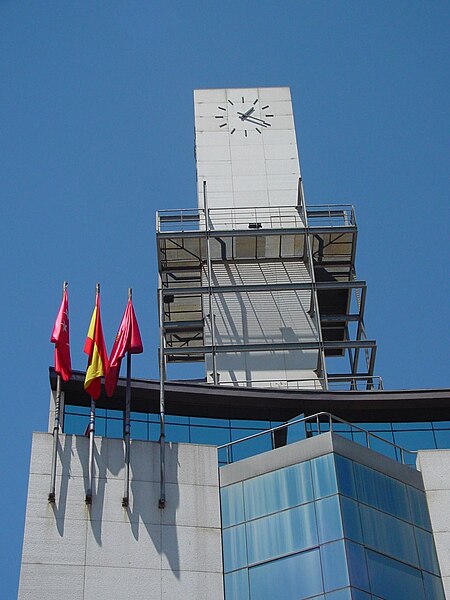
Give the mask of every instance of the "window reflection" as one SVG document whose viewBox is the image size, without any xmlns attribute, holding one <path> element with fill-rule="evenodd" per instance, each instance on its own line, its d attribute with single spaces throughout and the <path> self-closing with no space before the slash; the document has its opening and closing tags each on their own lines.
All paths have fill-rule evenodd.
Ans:
<svg viewBox="0 0 450 600">
<path fill-rule="evenodd" d="M 253 567 L 249 569 L 250 586 L 252 599 L 263 600 L 302 600 L 323 592 L 319 553 L 318 549 L 312 550 Z"/>
<path fill-rule="evenodd" d="M 418 559 L 413 528 L 413 526 L 379 511 L 364 506 L 360 506 L 360 511 L 365 545 L 411 564 L 418 565 Z"/>
<path fill-rule="evenodd" d="M 249 600 L 249 592 L 248 569 L 243 569 L 225 575 L 224 579 L 225 585 L 225 592 L 226 600 Z"/>
<path fill-rule="evenodd" d="M 335 589 L 350 585 L 346 559 L 345 546 L 343 541 L 337 541 L 320 546 L 325 591 L 331 591 Z"/>
<path fill-rule="evenodd" d="M 367 551 L 367 558 L 370 584 L 372 593 L 386 600 L 425 600 L 425 595 L 424 588 L 420 571 L 403 563 L 374 552 Z"/>
<path fill-rule="evenodd" d="M 242 482 L 240 482 L 221 489 L 220 495 L 221 499 L 222 525 L 223 528 L 233 525 L 241 523 L 245 520 L 244 511 L 243 486 Z"/>
<path fill-rule="evenodd" d="M 241 525 L 229 528 L 224 530 L 222 534 L 223 546 L 224 571 L 227 572 L 245 567 L 247 563 L 246 538 L 245 533 L 245 525 Z"/>
<path fill-rule="evenodd" d="M 323 543 L 335 540 L 343 537 L 343 533 L 339 500 L 338 496 L 334 495 L 323 499 L 316 502 L 316 510 L 319 538 L 319 542 Z"/>
<path fill-rule="evenodd" d="M 312 460 L 311 465 L 315 498 L 319 498 L 337 493 L 337 486 L 333 455 L 329 454 Z"/>
<path fill-rule="evenodd" d="M 365 466 L 355 463 L 354 468 L 358 499 L 365 503 L 378 508 L 384 511 L 404 519 L 410 520 L 410 512 L 408 498 L 405 484 L 402 483 Z"/>
<path fill-rule="evenodd" d="M 249 563 L 259 562 L 285 554 L 314 546 L 318 543 L 314 511 L 314 507 L 312 503 L 261 518 L 247 523 L 247 538 Z"/>
<path fill-rule="evenodd" d="M 246 518 L 251 519 L 311 501 L 313 498 L 310 465 L 306 462 L 269 473 L 244 481 L 244 491 Z"/>
</svg>

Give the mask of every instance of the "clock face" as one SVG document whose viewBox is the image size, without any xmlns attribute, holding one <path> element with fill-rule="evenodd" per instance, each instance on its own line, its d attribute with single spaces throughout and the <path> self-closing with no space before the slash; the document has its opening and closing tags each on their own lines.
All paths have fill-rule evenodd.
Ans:
<svg viewBox="0 0 450 600">
<path fill-rule="evenodd" d="M 216 117 L 218 124 L 218 129 L 226 129 L 230 135 L 243 135 L 247 137 L 251 134 L 261 135 L 264 130 L 272 127 L 271 120 L 274 116 L 268 104 L 262 106 L 258 98 L 254 97 L 250 98 L 242 96 L 240 100 L 236 99 L 232 100 L 228 99 L 226 104 L 218 105 Z"/>
</svg>

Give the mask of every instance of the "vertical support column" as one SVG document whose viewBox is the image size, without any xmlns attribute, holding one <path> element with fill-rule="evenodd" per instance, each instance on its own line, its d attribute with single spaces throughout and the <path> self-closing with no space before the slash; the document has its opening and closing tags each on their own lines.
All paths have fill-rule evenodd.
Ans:
<svg viewBox="0 0 450 600">
<path fill-rule="evenodd" d="M 160 448 L 160 495 L 158 507 L 164 510 L 166 501 L 165 490 L 165 387 L 165 357 L 164 348 L 165 344 L 164 333 L 164 301 L 161 275 L 159 275 L 159 288 L 158 292 L 160 340 L 159 355 L 160 393 L 160 436 L 159 440 Z"/>
<path fill-rule="evenodd" d="M 328 377 L 326 365 L 325 352 L 323 344 L 323 340 L 319 307 L 317 295 L 317 289 L 314 270 L 312 250 L 309 232 L 307 213 L 304 201 L 304 194 L 302 178 L 300 176 L 298 184 L 299 188 L 298 197 L 302 199 L 302 203 L 303 215 L 305 223 L 305 236 L 307 255 L 307 262 L 309 273 L 311 278 L 312 294 L 312 310 L 313 310 L 318 334 L 319 346 L 319 353 L 320 367 L 326 389 L 328 389 Z"/>
<path fill-rule="evenodd" d="M 212 357 L 213 377 L 213 381 L 216 386 L 218 383 L 217 370 L 215 332 L 215 320 L 213 310 L 212 274 L 211 256 L 210 247 L 210 221 L 209 210 L 207 200 L 207 190 L 206 181 L 203 181 L 203 197 L 204 203 L 205 225 L 206 250 L 208 286 L 208 302 L 209 318 L 211 334 Z"/>
</svg>

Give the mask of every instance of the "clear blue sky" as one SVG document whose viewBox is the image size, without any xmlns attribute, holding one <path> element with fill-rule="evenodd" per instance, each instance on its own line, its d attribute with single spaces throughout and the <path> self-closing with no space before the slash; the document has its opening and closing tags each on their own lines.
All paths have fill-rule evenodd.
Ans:
<svg viewBox="0 0 450 600">
<path fill-rule="evenodd" d="M 2 599 L 15 599 L 21 553 L 31 431 L 46 429 L 49 391 L 48 372 L 53 350 L 48 340 L 59 303 L 62 280 L 69 280 L 73 367 L 84 370 L 86 362 L 82 349 L 94 300 L 95 282 L 102 284 L 102 312 L 106 341 L 110 347 L 125 305 L 128 286 L 132 286 L 146 352 L 134 360 L 134 374 L 146 378 L 157 378 L 157 332 L 154 215 L 157 208 L 196 206 L 192 92 L 194 88 L 290 85 L 292 93 L 306 197 L 309 203 L 353 203 L 359 223 L 358 276 L 369 284 L 366 324 L 369 337 L 378 339 L 379 348 L 376 369 L 389 388 L 447 387 L 448 344 L 449 105 L 449 2 L 408 0 L 304 1 L 177 2 L 64 0 L 0 0 L 0 130 L 1 234 L 2 396 L 1 477 L 3 482 L 0 575 Z"/>
</svg>

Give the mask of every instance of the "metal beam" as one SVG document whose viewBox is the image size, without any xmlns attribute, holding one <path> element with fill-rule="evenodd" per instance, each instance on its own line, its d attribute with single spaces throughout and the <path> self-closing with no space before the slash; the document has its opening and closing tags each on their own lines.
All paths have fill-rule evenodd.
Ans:
<svg viewBox="0 0 450 600">
<path fill-rule="evenodd" d="M 345 341 L 327 341 L 322 342 L 317 341 L 311 342 L 279 343 L 253 344 L 238 344 L 216 345 L 214 351 L 218 353 L 260 352 L 303 350 L 319 350 L 322 345 L 325 350 L 330 349 L 365 348 L 376 348 L 376 340 L 363 340 L 357 341 L 347 340 Z M 187 349 L 181 349 L 165 348 L 164 353 L 168 356 L 173 356 L 191 354 L 207 354 L 213 351 L 212 346 L 198 346 Z"/>
<path fill-rule="evenodd" d="M 249 229 L 242 229 L 234 230 L 230 229 L 220 230 L 209 230 L 210 237 L 214 238 L 219 237 L 257 237 L 266 235 L 270 236 L 279 235 L 321 234 L 325 234 L 334 232 L 345 233 L 354 233 L 356 230 L 356 226 L 334 226 L 302 227 L 298 227 Z M 203 238 L 206 231 L 200 229 L 195 231 L 179 231 L 157 232 L 157 239 L 188 238 Z"/>
<path fill-rule="evenodd" d="M 203 294 L 214 293 L 259 292 L 293 290 L 312 290 L 312 282 L 299 282 L 297 283 L 261 284 L 238 284 L 226 286 L 202 286 L 175 288 L 168 287 L 163 289 L 163 295 L 171 295 L 179 297 L 184 296 L 190 296 Z M 317 282 L 315 285 L 318 290 L 361 289 L 366 287 L 366 282 L 362 280 L 360 281 L 332 282 Z"/>
</svg>

